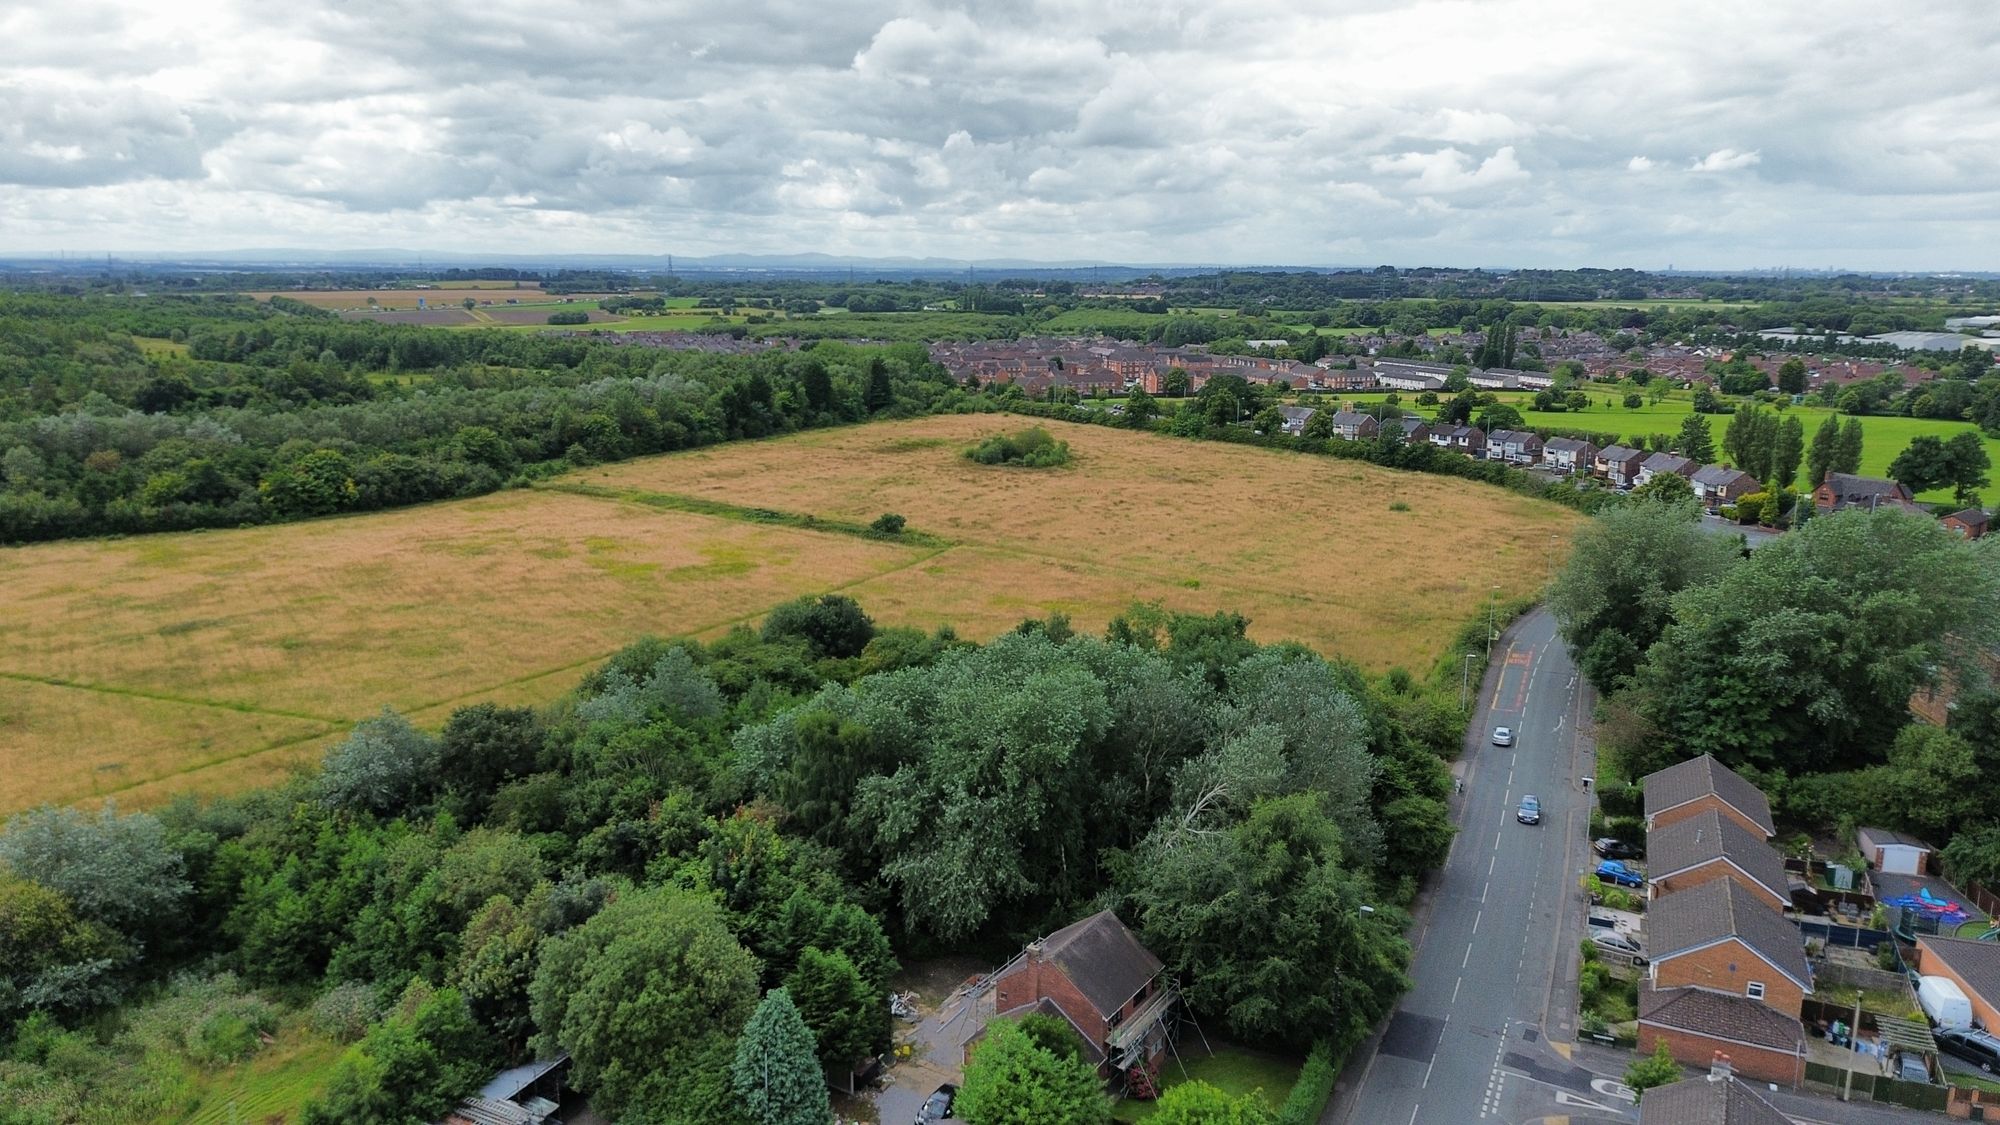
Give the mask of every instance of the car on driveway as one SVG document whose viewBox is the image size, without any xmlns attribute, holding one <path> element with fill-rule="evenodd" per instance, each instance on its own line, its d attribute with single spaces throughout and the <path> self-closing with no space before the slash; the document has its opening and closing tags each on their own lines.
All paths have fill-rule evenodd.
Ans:
<svg viewBox="0 0 2000 1125">
<path fill-rule="evenodd" d="M 1938 1028 L 1933 1033 L 1936 1043 L 1942 1051 L 1977 1066 L 1984 1072 L 1992 1073 L 2000 1069 L 2000 1038 L 1986 1031 L 1967 1028 Z"/>
<path fill-rule="evenodd" d="M 931 1125 L 935 1122 L 953 1118 L 952 1109 L 958 1087 L 948 1083 L 939 1086 L 926 1100 L 916 1116 L 914 1125 Z"/>
<path fill-rule="evenodd" d="M 1526 795 L 1522 799 L 1517 809 L 1517 821 L 1523 824 L 1538 825 L 1541 820 L 1541 810 L 1539 799 L 1533 795 Z"/>
<path fill-rule="evenodd" d="M 1595 873 L 1601 881 L 1618 886 L 1635 888 L 1644 886 L 1645 880 L 1643 874 L 1616 860 L 1606 860 L 1597 866 Z"/>
<path fill-rule="evenodd" d="M 1643 960 L 1641 947 L 1638 942 L 1627 934 L 1605 929 L 1593 929 L 1588 939 L 1602 952 L 1630 958 L 1636 962 Z"/>
<path fill-rule="evenodd" d="M 1509 727 L 1501 726 L 1494 729 L 1491 738 L 1492 743 L 1497 746 L 1512 746 L 1514 742 L 1514 734 Z"/>
<path fill-rule="evenodd" d="M 1606 837 L 1593 840 L 1593 847 L 1597 854 L 1606 859 L 1619 860 L 1638 858 L 1641 853 L 1639 848 L 1632 844 L 1612 837 Z"/>
</svg>

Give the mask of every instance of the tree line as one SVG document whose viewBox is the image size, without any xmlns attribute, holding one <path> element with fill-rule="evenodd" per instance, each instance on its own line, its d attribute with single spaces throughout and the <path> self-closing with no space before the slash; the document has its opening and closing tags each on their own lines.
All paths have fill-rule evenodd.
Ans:
<svg viewBox="0 0 2000 1125">
<path fill-rule="evenodd" d="M 1890 509 L 1826 514 L 1755 550 L 1700 528 L 1691 504 L 1638 503 L 1605 512 L 1577 538 L 1571 558 L 1552 587 L 1549 603 L 1584 675 L 1604 694 L 1599 744 L 1608 752 L 1606 773 L 1629 781 L 1687 757 L 1709 752 L 1762 785 L 1785 822 L 1811 829 L 1880 824 L 1922 835 L 1965 863 L 1967 848 L 1979 848 L 1988 872 L 2000 873 L 2000 825 L 1979 781 L 2000 769 L 2000 698 L 1993 693 L 1990 652 L 2000 640 L 2000 555 L 1989 541 L 1966 541 L 1925 516 Z M 1931 726 L 1913 717 L 1912 696 L 1937 689 L 1957 693 L 1947 727 Z M 1606 794 L 1607 810 L 1624 795 L 1615 785 Z"/>
<path fill-rule="evenodd" d="M 1200 1020 L 1239 1041 L 1284 1049 L 1345 1048 L 1388 1011 L 1405 982 L 1404 906 L 1452 839 L 1445 801 L 1463 716 L 1401 673 L 1377 681 L 1295 645 L 1258 645 L 1237 615 L 1189 616 L 1137 605 L 1099 637 L 1076 635 L 1059 614 L 978 646 L 951 633 L 880 628 L 848 598 L 804 598 L 711 643 L 646 639 L 617 654 L 548 708 L 461 707 L 433 734 L 388 711 L 355 727 L 316 770 L 278 788 L 142 813 L 45 808 L 13 817 L 0 834 L 0 1076 L 13 1122 L 168 1118 L 186 1110 L 188 1069 L 256 1055 L 274 1028 L 299 1020 L 349 1044 L 307 1122 L 433 1120 L 502 1064 L 565 1050 L 599 1111 L 625 1119 L 765 1123 L 809 1093 L 797 1075 L 839 1070 L 888 1046 L 887 984 L 902 958 L 1013 947 L 1097 909 L 1114 908 L 1170 968 Z M 968 1120 L 1016 1120 L 994 1107 Z"/>
</svg>

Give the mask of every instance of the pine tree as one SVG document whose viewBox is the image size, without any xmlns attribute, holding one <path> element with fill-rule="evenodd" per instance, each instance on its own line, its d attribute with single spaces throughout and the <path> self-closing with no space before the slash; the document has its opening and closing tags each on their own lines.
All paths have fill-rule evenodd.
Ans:
<svg viewBox="0 0 2000 1125">
<path fill-rule="evenodd" d="M 768 991 L 746 1024 L 738 1040 L 731 1078 L 745 1116 L 759 1125 L 826 1125 L 832 1114 L 824 1076 L 817 1058 L 815 1040 L 784 987 Z"/>
<path fill-rule="evenodd" d="M 1856 418 L 1849 418 L 1840 431 L 1835 447 L 1831 471 L 1852 474 L 1858 472 L 1861 464 L 1863 439 L 1861 422 Z"/>
<path fill-rule="evenodd" d="M 1833 468 L 1840 438 L 1840 425 L 1837 417 L 1830 414 L 1816 431 L 1807 458 L 1809 480 L 1812 488 L 1816 490 Z"/>
<path fill-rule="evenodd" d="M 1678 436 L 1674 444 L 1681 455 L 1700 464 L 1711 463 L 1716 456 L 1708 419 L 1692 413 L 1685 418 Z"/>
<path fill-rule="evenodd" d="M 1779 488 L 1790 488 L 1795 482 L 1804 448 L 1803 424 L 1797 416 L 1787 416 L 1780 425 L 1773 449 L 1771 468 L 1771 477 Z"/>
</svg>

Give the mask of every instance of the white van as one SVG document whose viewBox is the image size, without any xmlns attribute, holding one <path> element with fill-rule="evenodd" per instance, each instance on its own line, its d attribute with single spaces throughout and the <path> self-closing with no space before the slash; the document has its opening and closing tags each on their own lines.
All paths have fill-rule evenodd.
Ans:
<svg viewBox="0 0 2000 1125">
<path fill-rule="evenodd" d="M 1942 976 L 1927 975 L 1920 977 L 1917 991 L 1918 1003 L 1936 1026 L 1946 1028 L 1968 1028 L 1971 1024 L 1972 1014 L 1969 1000 L 1954 981 Z"/>
</svg>

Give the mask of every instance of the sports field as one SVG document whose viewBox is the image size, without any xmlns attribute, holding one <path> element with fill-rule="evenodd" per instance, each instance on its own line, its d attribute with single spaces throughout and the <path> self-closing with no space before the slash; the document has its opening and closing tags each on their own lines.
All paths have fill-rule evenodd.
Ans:
<svg viewBox="0 0 2000 1125">
<path fill-rule="evenodd" d="M 583 670 L 643 633 L 714 635 L 800 593 L 842 590 L 887 624 L 952 625 L 980 639 L 1057 610 L 1092 632 L 1133 601 L 1158 599 L 1176 610 L 1244 612 L 1260 640 L 1296 639 L 1372 668 L 1425 666 L 1494 592 L 1511 599 L 1538 585 L 1577 517 L 1569 511 L 1484 485 L 1303 456 L 1052 422 L 1075 452 L 1072 465 L 1051 471 L 977 466 L 959 455 L 978 438 L 1028 421 L 988 414 L 870 425 L 625 463 L 564 477 L 543 488 L 384 513 L 272 527 L 40 545 L 0 551 L 0 630 L 11 642 L 0 651 L 0 810 L 113 797 L 127 805 L 153 804 L 183 790 L 226 791 L 268 782 L 318 755 L 356 721 L 390 705 L 433 727 L 469 701 L 545 702 L 572 688 Z M 909 544 L 731 517 L 725 506 L 762 508 L 860 524 L 893 510 L 931 539 Z"/>
</svg>

